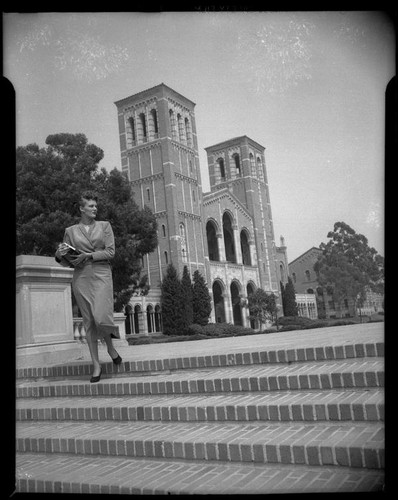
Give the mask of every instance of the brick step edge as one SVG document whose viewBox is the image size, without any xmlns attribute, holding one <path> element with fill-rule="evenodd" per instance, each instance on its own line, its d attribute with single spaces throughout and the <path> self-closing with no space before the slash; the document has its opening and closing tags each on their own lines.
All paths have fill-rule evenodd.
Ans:
<svg viewBox="0 0 398 500">
<path fill-rule="evenodd" d="M 120 395 L 146 395 L 219 393 L 291 390 L 305 390 L 310 389 L 323 390 L 341 388 L 365 388 L 384 387 L 384 371 L 369 370 L 367 371 L 315 374 L 285 375 L 244 377 L 229 377 L 225 378 L 140 382 L 119 382 L 115 379 L 104 380 L 99 383 L 93 384 L 88 383 L 51 385 L 27 386 L 16 387 L 16 398 L 44 397 Z"/>
<path fill-rule="evenodd" d="M 303 348 L 253 351 L 242 353 L 221 354 L 146 360 L 130 361 L 124 361 L 116 367 L 112 362 L 101 363 L 103 373 L 116 373 L 162 371 L 195 368 L 202 368 L 270 363 L 285 363 L 332 360 L 367 357 L 384 357 L 384 341 L 376 343 L 361 343 L 345 345 L 313 347 Z M 16 378 L 33 378 L 62 377 L 88 375 L 92 372 L 92 363 L 88 363 L 63 365 L 57 366 L 20 368 L 16 370 Z"/>
<path fill-rule="evenodd" d="M 321 404 L 317 403 L 289 404 L 266 404 L 194 406 L 193 403 L 183 407 L 170 404 L 166 406 L 120 406 L 116 407 L 108 406 L 97 406 L 93 405 L 89 407 L 76 407 L 16 408 L 16 421 L 102 421 L 106 420 L 115 421 L 178 421 L 182 422 L 193 421 L 197 422 L 222 421 L 238 422 L 243 421 L 275 421 L 286 422 L 309 421 L 384 421 L 385 403 L 339 403 Z"/>
<path fill-rule="evenodd" d="M 268 466 L 267 470 L 260 464 L 241 464 L 199 463 L 175 461 L 155 461 L 156 471 L 151 471 L 152 462 L 148 458 L 143 465 L 143 459 L 124 459 L 111 457 L 107 459 L 88 457 L 79 460 L 79 475 L 72 470 L 73 458 L 65 461 L 65 455 L 45 457 L 41 454 L 26 455 L 42 463 L 43 474 L 34 466 L 25 468 L 24 455 L 20 453 L 17 457 L 17 470 L 16 491 L 22 493 L 59 493 L 136 494 L 218 494 L 259 493 L 356 492 L 383 491 L 384 473 L 378 470 L 363 470 L 340 467 L 317 467 L 280 465 Z M 108 475 L 93 474 L 93 470 L 98 470 L 97 466 L 106 467 L 110 471 Z"/>
<path fill-rule="evenodd" d="M 272 444 L 248 444 L 213 442 L 188 442 L 148 440 L 109 439 L 49 438 L 16 438 L 16 452 L 43 453 L 66 453 L 78 455 L 101 455 L 106 456 L 155 458 L 231 462 L 242 462 L 284 464 L 301 464 L 313 466 L 340 466 L 356 468 L 379 469 L 384 469 L 384 449 L 376 447 L 364 446 L 339 446 Z"/>
</svg>

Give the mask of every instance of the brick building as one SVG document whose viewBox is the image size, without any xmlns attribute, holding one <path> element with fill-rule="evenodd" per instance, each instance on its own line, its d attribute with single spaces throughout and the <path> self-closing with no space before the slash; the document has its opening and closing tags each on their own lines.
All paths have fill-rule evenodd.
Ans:
<svg viewBox="0 0 398 500">
<path fill-rule="evenodd" d="M 353 317 L 355 314 L 370 315 L 383 310 L 383 296 L 372 292 L 368 290 L 365 302 L 361 310 L 356 311 L 354 301 L 349 299 L 344 299 L 341 304 L 335 303 L 332 296 L 328 295 L 325 290 L 320 287 L 314 269 L 314 265 L 322 251 L 318 248 L 312 247 L 290 263 L 288 267 L 296 292 L 296 300 L 299 304 L 301 315 L 313 318 L 314 312 L 313 306 L 309 303 L 316 303 L 318 317 L 323 318 L 334 318 Z"/>
<path fill-rule="evenodd" d="M 208 284 L 213 306 L 211 322 L 227 322 L 250 327 L 248 312 L 244 302 L 248 295 L 258 287 L 280 296 L 280 280 L 285 283 L 288 275 L 287 253 L 283 238 L 278 248 L 275 244 L 271 208 L 264 153 L 265 148 L 245 135 L 206 148 L 210 181 L 210 193 L 203 193 L 201 180 L 194 108 L 195 103 L 165 85 L 161 84 L 116 102 L 119 126 L 122 171 L 127 174 L 135 199 L 139 206 L 149 205 L 157 219 L 159 244 L 156 250 L 144 258 L 143 266 L 151 287 L 148 296 L 132 297 L 130 304 L 131 318 L 131 331 L 135 333 L 150 333 L 161 330 L 160 285 L 168 264 L 172 262 L 181 275 L 185 264 L 191 275 L 198 269 Z"/>
</svg>

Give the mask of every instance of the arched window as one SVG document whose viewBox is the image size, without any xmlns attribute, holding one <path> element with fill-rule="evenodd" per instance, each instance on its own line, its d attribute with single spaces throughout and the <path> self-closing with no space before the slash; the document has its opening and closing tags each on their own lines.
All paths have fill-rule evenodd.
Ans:
<svg viewBox="0 0 398 500">
<path fill-rule="evenodd" d="M 148 305 L 147 308 L 147 323 L 148 333 L 150 333 L 154 332 L 154 314 L 152 305 Z"/>
<path fill-rule="evenodd" d="M 251 260 L 250 247 L 248 240 L 248 236 L 246 231 L 242 230 L 240 234 L 241 251 L 242 255 L 242 259 L 243 265 L 246 265 L 251 266 L 252 264 Z"/>
<path fill-rule="evenodd" d="M 162 236 L 165 237 L 166 237 L 166 228 L 164 224 L 162 224 Z"/>
<path fill-rule="evenodd" d="M 170 123 L 172 139 L 175 140 L 179 139 L 178 138 L 177 128 L 174 111 L 171 109 L 170 108 L 169 113 Z"/>
<path fill-rule="evenodd" d="M 146 118 L 144 113 L 140 113 L 139 116 L 140 121 L 141 125 L 142 132 L 144 143 L 147 139 L 147 131 Z"/>
<path fill-rule="evenodd" d="M 292 273 L 293 282 L 296 283 L 296 273 Z"/>
<path fill-rule="evenodd" d="M 140 331 L 140 325 L 141 307 L 138 305 L 137 304 L 134 308 L 134 319 L 133 323 L 134 327 L 134 331 L 137 335 Z"/>
<path fill-rule="evenodd" d="M 158 126 L 157 113 L 156 109 L 151 109 L 150 113 L 152 124 L 152 128 L 154 136 L 154 138 L 157 138 L 158 134 Z"/>
<path fill-rule="evenodd" d="M 168 253 L 169 252 L 165 251 L 164 252 L 165 263 L 168 264 Z"/>
<path fill-rule="evenodd" d="M 131 146 L 135 145 L 136 138 L 136 134 L 134 118 L 131 115 L 128 120 L 129 125 L 130 139 L 130 144 Z"/>
<path fill-rule="evenodd" d="M 226 261 L 236 263 L 236 256 L 234 240 L 234 235 L 232 225 L 232 220 L 230 215 L 226 211 L 223 216 L 223 233 L 224 237 L 225 249 Z"/>
<path fill-rule="evenodd" d="M 183 120 L 181 115 L 179 114 L 177 114 L 178 133 L 178 136 L 179 142 L 185 143 L 186 142 L 184 126 Z"/>
<path fill-rule="evenodd" d="M 206 229 L 208 249 L 209 259 L 212 261 L 218 261 L 220 260 L 218 247 L 218 243 L 216 233 L 216 228 L 213 222 L 212 221 L 208 221 L 206 225 Z"/>
<path fill-rule="evenodd" d="M 249 282 L 246 287 L 247 294 L 247 298 L 255 292 L 255 288 L 254 284 Z M 252 329 L 256 329 L 256 320 L 252 319 L 250 319 L 250 326 Z"/>
<path fill-rule="evenodd" d="M 186 136 L 187 144 L 189 147 L 193 147 L 193 143 L 192 136 L 191 127 L 189 119 L 186 117 L 184 121 L 185 123 L 185 132 Z"/>
<path fill-rule="evenodd" d="M 310 281 L 311 279 L 311 275 L 309 270 L 307 270 L 306 269 L 305 274 L 307 281 Z"/>
<path fill-rule="evenodd" d="M 253 177 L 257 177 L 256 171 L 256 167 L 254 157 L 252 153 L 250 153 L 249 157 L 251 170 L 251 174 Z"/>
<path fill-rule="evenodd" d="M 212 286 L 214 307 L 215 319 L 216 323 L 223 323 L 226 321 L 224 301 L 223 290 L 224 292 L 223 286 L 217 281 L 215 281 Z"/>
<path fill-rule="evenodd" d="M 307 289 L 306 293 L 309 294 L 314 294 L 314 290 L 312 288 L 308 288 L 310 289 Z"/>
<path fill-rule="evenodd" d="M 161 306 L 157 305 L 155 307 L 155 312 L 154 316 L 155 322 L 155 331 L 157 332 L 161 332 L 162 330 L 162 321 L 160 307 Z"/>
<path fill-rule="evenodd" d="M 239 285 L 235 282 L 232 282 L 230 287 L 232 307 L 233 317 L 233 321 L 235 325 L 242 325 L 242 315 L 241 306 L 240 289 Z"/>
<path fill-rule="evenodd" d="M 236 152 L 233 156 L 235 164 L 236 172 L 236 176 L 241 176 L 241 170 L 239 154 L 237 153 Z"/>
<path fill-rule="evenodd" d="M 132 322 L 133 316 L 133 310 L 131 305 L 127 304 L 125 307 L 125 311 L 124 313 L 126 317 L 125 322 L 125 330 L 126 334 L 132 334 L 134 333 L 133 326 L 133 320 Z"/>
<path fill-rule="evenodd" d="M 223 158 L 219 158 L 217 161 L 219 168 L 219 172 L 221 180 L 221 182 L 225 181 L 225 171 L 224 160 Z"/>
</svg>

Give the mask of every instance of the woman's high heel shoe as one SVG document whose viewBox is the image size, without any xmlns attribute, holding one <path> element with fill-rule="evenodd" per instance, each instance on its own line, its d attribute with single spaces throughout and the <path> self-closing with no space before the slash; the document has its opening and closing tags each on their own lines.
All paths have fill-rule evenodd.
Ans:
<svg viewBox="0 0 398 500">
<path fill-rule="evenodd" d="M 100 381 L 102 373 L 102 369 L 101 367 L 100 372 L 98 376 L 92 376 L 90 379 L 90 383 L 95 383 Z"/>
<path fill-rule="evenodd" d="M 121 364 L 122 360 L 122 359 L 119 354 L 118 354 L 116 358 L 112 358 L 113 363 L 116 365 L 117 365 Z"/>
</svg>

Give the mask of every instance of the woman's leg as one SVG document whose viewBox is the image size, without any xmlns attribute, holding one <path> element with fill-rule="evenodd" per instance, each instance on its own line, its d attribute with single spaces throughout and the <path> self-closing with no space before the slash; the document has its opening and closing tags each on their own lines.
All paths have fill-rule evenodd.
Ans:
<svg viewBox="0 0 398 500">
<path fill-rule="evenodd" d="M 86 338 L 89 349 L 93 364 L 93 371 L 92 376 L 97 376 L 100 374 L 101 368 L 99 360 L 98 347 L 98 342 L 97 338 L 95 334 L 95 326 L 91 325 L 86 329 Z"/>
<path fill-rule="evenodd" d="M 113 344 L 111 335 L 109 334 L 110 335 L 106 335 L 103 337 L 106 344 L 108 353 L 112 359 L 113 359 L 117 358 L 118 354 L 118 353 L 114 347 Z"/>
</svg>

